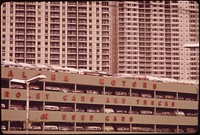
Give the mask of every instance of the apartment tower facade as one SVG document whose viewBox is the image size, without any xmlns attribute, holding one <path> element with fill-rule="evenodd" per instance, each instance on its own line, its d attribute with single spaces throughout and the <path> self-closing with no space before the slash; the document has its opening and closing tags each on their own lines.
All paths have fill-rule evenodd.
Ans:
<svg viewBox="0 0 200 135">
<path fill-rule="evenodd" d="M 124 73 L 159 76 L 180 79 L 187 79 L 194 80 L 198 79 L 199 70 L 199 53 L 198 49 L 190 49 L 182 47 L 185 44 L 199 42 L 199 18 L 198 3 L 195 1 L 159 1 L 154 0 L 150 1 L 99 1 L 92 2 L 88 1 L 84 2 L 6 2 L 1 5 L 1 39 L 2 60 L 9 60 L 18 62 L 35 63 L 39 63 L 51 65 L 57 65 L 78 68 L 84 68 L 92 70 L 98 70 L 107 71 L 110 73 Z"/>
</svg>

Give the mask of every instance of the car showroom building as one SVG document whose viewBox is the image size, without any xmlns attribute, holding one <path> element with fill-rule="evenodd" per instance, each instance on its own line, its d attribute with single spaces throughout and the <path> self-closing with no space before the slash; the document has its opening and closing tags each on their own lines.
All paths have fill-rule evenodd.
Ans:
<svg viewBox="0 0 200 135">
<path fill-rule="evenodd" d="M 151 81 L 146 79 L 136 78 L 129 79 L 125 78 L 118 78 L 111 76 L 97 76 L 78 74 L 65 73 L 35 70 L 23 69 L 17 68 L 1 67 L 2 71 L 1 78 L 1 128 L 3 133 L 22 134 L 27 133 L 42 134 L 72 134 L 105 133 L 119 133 L 162 132 L 171 132 L 175 133 L 190 132 L 196 132 L 198 127 L 198 102 L 199 98 L 198 91 L 198 85 L 194 84 L 174 83 L 166 83 L 159 81 Z M 26 127 L 26 85 L 18 83 L 11 82 L 11 79 L 21 79 L 26 80 L 38 75 L 44 75 L 48 78 L 35 82 L 29 84 L 29 105 L 28 130 Z"/>
</svg>

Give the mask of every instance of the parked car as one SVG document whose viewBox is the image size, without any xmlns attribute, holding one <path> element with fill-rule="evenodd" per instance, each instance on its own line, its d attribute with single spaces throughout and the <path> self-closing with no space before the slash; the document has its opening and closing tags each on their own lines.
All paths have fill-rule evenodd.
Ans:
<svg viewBox="0 0 200 135">
<path fill-rule="evenodd" d="M 140 97 L 139 94 L 140 93 L 132 93 L 132 96 L 135 97 Z"/>
<path fill-rule="evenodd" d="M 24 107 L 22 105 L 18 105 L 12 104 L 10 106 L 10 110 L 24 110 Z"/>
<path fill-rule="evenodd" d="M 12 84 L 11 82 L 11 88 L 14 89 L 24 89 L 24 86 L 20 84 Z"/>
<path fill-rule="evenodd" d="M 104 128 L 105 132 L 111 132 L 116 130 L 112 127 L 114 126 L 105 126 Z"/>
<path fill-rule="evenodd" d="M 36 106 L 31 106 L 30 105 L 29 110 L 34 110 L 34 111 L 38 110 L 42 110 L 42 109 Z M 26 111 L 26 106 L 24 107 L 25 109 Z"/>
<path fill-rule="evenodd" d="M 60 110 L 60 111 L 73 112 L 75 110 L 71 107 L 67 106 L 59 106 Z"/>
<path fill-rule="evenodd" d="M 34 69 L 37 70 L 45 70 L 43 71 L 47 70 L 47 66 L 42 64 L 32 64 L 33 67 L 34 65 Z"/>
<path fill-rule="evenodd" d="M 117 129 L 116 127 L 117 131 L 123 131 L 121 132 L 125 131 L 124 132 L 128 131 L 126 132 L 130 131 L 129 127 L 117 127 Z"/>
<path fill-rule="evenodd" d="M 73 91 L 69 88 L 65 88 L 61 87 L 60 90 L 61 92 L 68 93 L 66 92 L 71 92 Z"/>
<path fill-rule="evenodd" d="M 42 130 L 42 127 L 40 126 L 33 125 L 35 126 L 31 126 L 31 130 Z"/>
<path fill-rule="evenodd" d="M 5 67 L 9 67 L 14 68 L 12 67 L 16 68 L 21 67 L 21 68 L 23 67 L 19 65 L 14 62 L 10 61 L 1 61 L 1 65 Z"/>
<path fill-rule="evenodd" d="M 185 98 L 183 97 L 178 97 L 178 100 L 185 100 Z"/>
<path fill-rule="evenodd" d="M 87 131 L 101 131 L 103 129 L 99 126 L 86 126 L 85 129 Z"/>
<path fill-rule="evenodd" d="M 78 74 L 84 74 L 84 72 L 77 69 L 68 67 L 64 67 L 63 70 L 64 72 Z"/>
<path fill-rule="evenodd" d="M 23 69 L 29 69 L 34 70 L 35 68 L 36 67 L 32 65 L 27 63 L 16 63 L 21 66 L 22 66 Z"/>
<path fill-rule="evenodd" d="M 48 67 L 47 65 L 47 70 L 55 72 L 63 72 L 63 68 L 61 66 L 55 65 L 49 65 Z"/>
<path fill-rule="evenodd" d="M 76 112 L 85 112 L 85 110 L 83 109 L 76 109 Z"/>
<path fill-rule="evenodd" d="M 45 90 L 56 91 L 60 91 L 60 88 L 59 87 L 51 86 L 45 86 Z"/>
<path fill-rule="evenodd" d="M 149 127 L 142 127 L 141 131 L 144 132 L 154 132 L 154 129 Z"/>
<path fill-rule="evenodd" d="M 125 92 L 120 91 L 116 91 L 115 94 L 115 95 L 120 96 L 127 96 L 127 93 Z"/>
<path fill-rule="evenodd" d="M 54 111 L 58 111 L 59 109 L 59 107 L 54 105 L 45 105 L 45 110 Z"/>
<path fill-rule="evenodd" d="M 89 108 L 88 107 L 87 112 L 94 113 L 99 113 L 101 111 L 99 109 L 95 108 Z"/>
<path fill-rule="evenodd" d="M 156 98 L 160 99 L 164 99 L 164 96 L 162 95 L 156 95 Z"/>
<path fill-rule="evenodd" d="M 142 93 L 141 96 L 141 97 L 146 98 L 152 98 L 152 95 L 150 94 L 146 94 Z"/>
<path fill-rule="evenodd" d="M 139 114 L 139 112 L 134 110 L 129 111 L 130 114 Z"/>
<path fill-rule="evenodd" d="M 6 107 L 4 103 L 1 103 L 1 109 L 4 109 Z"/>
<path fill-rule="evenodd" d="M 62 126 L 58 126 L 58 130 L 61 131 L 73 131 L 73 128 L 69 126 L 65 126 L 61 125 Z"/>
<path fill-rule="evenodd" d="M 178 116 L 185 116 L 185 113 L 182 111 L 175 111 L 175 115 Z"/>
<path fill-rule="evenodd" d="M 12 126 L 11 125 L 10 130 L 22 130 L 24 128 L 17 126 Z"/>
<path fill-rule="evenodd" d="M 143 114 L 148 115 L 152 115 L 154 113 L 152 111 L 146 110 L 141 110 L 140 113 Z"/>
<path fill-rule="evenodd" d="M 6 126 L 5 125 L 1 125 L 1 130 L 6 130 Z"/>
<path fill-rule="evenodd" d="M 58 126 L 54 125 L 45 125 L 44 127 L 44 131 L 45 130 L 53 131 L 58 130 Z"/>
<path fill-rule="evenodd" d="M 100 93 L 96 90 L 86 90 L 86 93 L 91 94 L 98 94 Z"/>
<path fill-rule="evenodd" d="M 113 95 L 111 91 L 105 91 L 105 95 Z"/>
<path fill-rule="evenodd" d="M 76 131 L 84 131 L 85 130 L 83 126 L 76 126 Z"/>
<path fill-rule="evenodd" d="M 116 113 L 121 113 L 126 114 L 127 112 L 127 110 L 116 110 Z"/>
<path fill-rule="evenodd" d="M 175 99 L 175 97 L 170 95 L 165 95 L 165 99 Z"/>
<path fill-rule="evenodd" d="M 163 115 L 168 115 L 169 116 L 173 114 L 170 112 L 165 111 L 160 113 Z"/>
<path fill-rule="evenodd" d="M 132 127 L 132 132 L 141 132 L 142 130 L 142 128 L 140 127 Z"/>
<path fill-rule="evenodd" d="M 113 109 L 111 108 L 105 108 L 104 112 L 107 113 L 115 113 Z"/>
<path fill-rule="evenodd" d="M 30 85 L 29 88 L 31 90 L 39 90 L 41 88 L 39 86 L 35 85 Z"/>
</svg>

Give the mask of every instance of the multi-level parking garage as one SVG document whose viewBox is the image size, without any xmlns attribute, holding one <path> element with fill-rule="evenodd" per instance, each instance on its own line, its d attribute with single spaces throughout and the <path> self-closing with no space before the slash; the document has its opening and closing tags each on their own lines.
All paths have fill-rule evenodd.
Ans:
<svg viewBox="0 0 200 135">
<path fill-rule="evenodd" d="M 22 79 L 26 80 L 40 74 L 47 76 L 47 78 L 30 84 L 29 87 L 30 96 L 29 103 L 29 133 L 43 134 L 47 133 L 56 134 L 71 133 L 75 134 L 94 133 L 106 133 L 110 132 L 115 133 L 163 132 L 171 132 L 175 133 L 190 132 L 196 132 L 198 125 L 198 102 L 199 98 L 198 91 L 198 86 L 194 84 L 166 83 L 156 81 L 136 79 L 116 78 L 112 76 L 107 77 L 68 73 L 64 73 L 49 71 L 34 70 L 11 67 L 2 67 L 1 84 L 1 128 L 4 133 L 20 133 L 22 134 L 26 132 L 26 128 L 25 124 L 26 120 L 26 85 L 18 83 L 11 82 L 11 79 Z"/>
</svg>

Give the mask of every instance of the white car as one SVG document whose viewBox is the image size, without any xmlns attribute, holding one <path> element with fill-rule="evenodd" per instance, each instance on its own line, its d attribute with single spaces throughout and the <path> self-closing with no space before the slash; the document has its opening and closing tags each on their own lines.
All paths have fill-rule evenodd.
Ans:
<svg viewBox="0 0 200 135">
<path fill-rule="evenodd" d="M 90 131 L 101 131 L 103 129 L 99 126 L 87 126 L 86 125 L 85 130 Z"/>
<path fill-rule="evenodd" d="M 46 65 L 40 64 L 32 64 L 33 67 L 34 65 L 34 69 L 37 70 L 47 70 L 48 67 Z"/>
<path fill-rule="evenodd" d="M 64 67 L 63 70 L 64 72 L 78 74 L 84 74 L 84 72 L 77 69 L 68 67 Z"/>
<path fill-rule="evenodd" d="M 1 109 L 4 109 L 6 107 L 5 104 L 1 103 Z"/>
<path fill-rule="evenodd" d="M 24 110 L 24 107 L 21 105 L 12 105 L 12 103 L 10 106 L 10 110 Z"/>
<path fill-rule="evenodd" d="M 34 130 L 41 130 L 42 129 L 41 126 L 31 126 L 31 129 Z"/>
<path fill-rule="evenodd" d="M 128 131 L 131 130 L 127 127 L 117 127 L 117 131 Z"/>
<path fill-rule="evenodd" d="M 21 66 L 25 69 L 29 69 L 34 70 L 35 68 L 36 67 L 32 65 L 27 63 L 16 63 Z"/>
<path fill-rule="evenodd" d="M 105 126 L 104 128 L 105 132 L 110 132 L 115 131 L 113 127 L 114 126 Z"/>
<path fill-rule="evenodd" d="M 24 89 L 24 86 L 20 84 L 11 84 L 11 88 L 14 89 Z"/>
<path fill-rule="evenodd" d="M 99 113 L 101 111 L 98 109 L 90 108 L 86 110 L 88 111 L 87 112 L 95 113 Z"/>
<path fill-rule="evenodd" d="M 61 66 L 55 65 L 50 65 L 48 67 L 47 65 L 47 69 L 50 71 L 57 72 L 63 72 L 63 68 Z"/>
<path fill-rule="evenodd" d="M 65 126 L 61 125 L 63 126 L 58 126 L 58 130 L 61 131 L 73 131 L 73 128 L 69 126 Z"/>
<path fill-rule="evenodd" d="M 100 93 L 96 90 L 86 90 L 86 93 L 91 94 L 98 94 Z"/>
<path fill-rule="evenodd" d="M 5 125 L 1 125 L 1 130 L 6 130 L 6 129 Z"/>
<path fill-rule="evenodd" d="M 54 125 L 45 125 L 44 127 L 44 131 L 45 130 L 53 131 L 58 130 L 58 126 Z"/>
<path fill-rule="evenodd" d="M 105 108 L 104 112 L 107 113 L 115 113 L 113 109 L 111 108 Z"/>
<path fill-rule="evenodd" d="M 116 90 L 115 95 L 120 96 L 127 96 L 127 93 L 125 92 L 117 91 Z"/>
<path fill-rule="evenodd" d="M 16 68 L 20 67 L 22 67 L 14 62 L 10 61 L 1 61 L 1 65 L 5 67 L 18 67 Z"/>
<path fill-rule="evenodd" d="M 58 106 L 50 105 L 45 105 L 45 110 L 53 111 L 57 111 L 60 110 Z"/>
<path fill-rule="evenodd" d="M 39 86 L 35 85 L 31 85 L 30 84 L 29 89 L 34 90 L 39 90 L 41 88 Z"/>
</svg>

